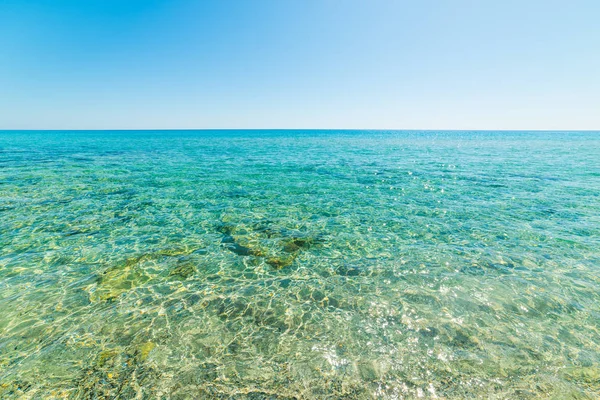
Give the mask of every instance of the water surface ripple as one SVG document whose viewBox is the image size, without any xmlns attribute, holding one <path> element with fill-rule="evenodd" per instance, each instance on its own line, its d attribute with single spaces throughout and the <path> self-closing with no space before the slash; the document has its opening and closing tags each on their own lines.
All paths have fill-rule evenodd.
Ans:
<svg viewBox="0 0 600 400">
<path fill-rule="evenodd" d="M 600 388 L 600 132 L 172 131 L 106 132 L 5 132 L 0 132 L 0 398 L 338 399 L 465 398 L 599 398 Z"/>
</svg>

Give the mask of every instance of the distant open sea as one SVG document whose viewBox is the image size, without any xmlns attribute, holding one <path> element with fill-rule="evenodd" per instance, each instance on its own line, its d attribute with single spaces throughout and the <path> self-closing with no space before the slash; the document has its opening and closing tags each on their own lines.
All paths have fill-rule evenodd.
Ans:
<svg viewBox="0 0 600 400">
<path fill-rule="evenodd" d="M 600 397 L 600 132 L 374 131 L 0 131 L 0 399 L 76 398 L 251 399 L 409 399 L 413 398 L 484 399 L 592 399 Z"/>
</svg>

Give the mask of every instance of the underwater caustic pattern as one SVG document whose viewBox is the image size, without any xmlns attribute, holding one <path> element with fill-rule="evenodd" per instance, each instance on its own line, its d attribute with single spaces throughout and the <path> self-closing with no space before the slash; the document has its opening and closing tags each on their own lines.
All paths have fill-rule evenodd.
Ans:
<svg viewBox="0 0 600 400">
<path fill-rule="evenodd" d="M 491 398 L 502 399 L 591 399 L 600 397 L 600 132 L 180 131 L 95 132 L 0 132 L 0 398 L 329 399 Z"/>
</svg>

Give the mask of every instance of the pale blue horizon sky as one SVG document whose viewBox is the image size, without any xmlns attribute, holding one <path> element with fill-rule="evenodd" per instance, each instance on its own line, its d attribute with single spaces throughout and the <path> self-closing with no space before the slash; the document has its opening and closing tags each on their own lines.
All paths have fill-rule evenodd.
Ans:
<svg viewBox="0 0 600 400">
<path fill-rule="evenodd" d="M 205 129 L 218 128 L 477 129 L 600 129 L 600 2 L 589 0 L 535 0 L 477 1 L 455 0 L 397 1 L 370 0 L 204 1 L 176 0 L 32 1 L 4 0 L 0 6 L 0 129 Z"/>
</svg>

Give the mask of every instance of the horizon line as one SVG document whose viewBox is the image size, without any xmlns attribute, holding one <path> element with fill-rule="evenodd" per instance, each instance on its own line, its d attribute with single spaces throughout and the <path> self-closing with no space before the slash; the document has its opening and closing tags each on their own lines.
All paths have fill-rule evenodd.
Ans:
<svg viewBox="0 0 600 400">
<path fill-rule="evenodd" d="M 71 128 L 63 129 L 59 128 L 45 129 L 39 129 L 35 128 L 29 129 L 20 129 L 0 128 L 0 132 L 8 131 L 25 132 L 58 132 L 65 131 L 69 132 L 86 131 L 182 131 L 399 131 L 411 131 L 432 132 L 436 131 L 457 132 L 473 131 L 486 132 L 600 132 L 600 129 L 482 129 L 478 128 L 474 129 L 438 128 L 81 128 Z"/>
</svg>

